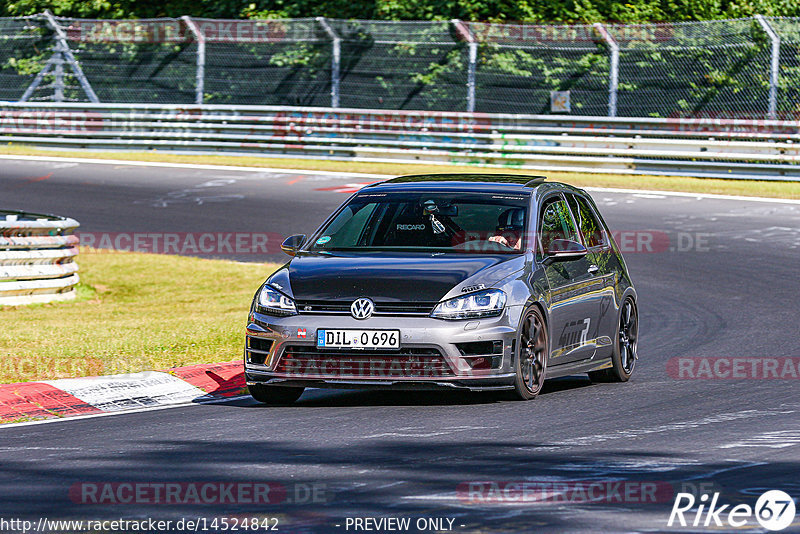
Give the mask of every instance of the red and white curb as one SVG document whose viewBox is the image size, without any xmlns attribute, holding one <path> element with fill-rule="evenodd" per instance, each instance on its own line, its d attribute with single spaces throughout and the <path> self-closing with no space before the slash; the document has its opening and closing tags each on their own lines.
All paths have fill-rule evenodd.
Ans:
<svg viewBox="0 0 800 534">
<path fill-rule="evenodd" d="M 240 394 L 245 386 L 242 362 L 236 361 L 174 368 L 162 371 L 151 371 L 129 374 L 79 378 L 72 378 L 0 385 L 0 421 L 11 421 L 23 419 L 50 419 L 84 415 L 89 415 L 189 403 L 236 396 Z"/>
</svg>

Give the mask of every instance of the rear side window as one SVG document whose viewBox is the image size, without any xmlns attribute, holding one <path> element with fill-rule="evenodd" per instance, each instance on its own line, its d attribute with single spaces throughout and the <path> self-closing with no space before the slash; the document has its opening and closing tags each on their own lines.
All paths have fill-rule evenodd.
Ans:
<svg viewBox="0 0 800 534">
<path fill-rule="evenodd" d="M 567 205 L 565 201 L 560 197 L 553 197 L 545 201 L 542 207 L 539 229 L 539 237 L 543 254 L 548 251 L 553 240 L 560 239 L 564 239 L 578 241 L 578 235 Z"/>
<path fill-rule="evenodd" d="M 585 247 L 590 248 L 604 246 L 608 244 L 605 233 L 602 226 L 595 215 L 594 212 L 586 199 L 578 195 L 566 194 L 567 198 L 573 214 L 583 236 Z"/>
</svg>

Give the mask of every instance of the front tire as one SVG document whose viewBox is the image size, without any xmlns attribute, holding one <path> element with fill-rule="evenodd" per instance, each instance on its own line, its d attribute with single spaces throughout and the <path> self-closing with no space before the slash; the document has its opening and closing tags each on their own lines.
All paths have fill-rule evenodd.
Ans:
<svg viewBox="0 0 800 534">
<path fill-rule="evenodd" d="M 544 318 L 539 308 L 534 306 L 524 313 L 517 336 L 517 346 L 515 362 L 515 374 L 514 397 L 519 400 L 529 400 L 535 398 L 540 392 L 544 384 L 547 364 L 547 356 L 549 352 L 549 342 L 547 330 Z"/>
<path fill-rule="evenodd" d="M 625 300 L 620 311 L 620 317 L 616 334 L 614 348 L 612 355 L 612 368 L 595 371 L 589 373 L 591 380 L 597 382 L 627 382 L 632 375 L 638 356 L 637 352 L 638 342 L 638 311 L 634 299 L 629 296 Z"/>
<path fill-rule="evenodd" d="M 292 387 L 270 386 L 262 384 L 248 385 L 248 390 L 251 396 L 257 401 L 264 404 L 275 405 L 288 405 L 294 403 L 302 394 L 305 388 L 301 387 Z"/>
</svg>

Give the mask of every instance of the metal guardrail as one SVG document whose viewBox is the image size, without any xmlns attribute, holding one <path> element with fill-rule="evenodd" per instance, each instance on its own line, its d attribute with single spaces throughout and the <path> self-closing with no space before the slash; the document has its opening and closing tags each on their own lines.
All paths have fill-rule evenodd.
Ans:
<svg viewBox="0 0 800 534">
<path fill-rule="evenodd" d="M 1 103 L 0 108 L 0 141 L 66 148 L 222 152 L 280 157 L 301 157 L 382 162 L 433 163 L 548 170 L 577 170 L 581 171 L 800 181 L 800 121 L 787 121 L 587 117 L 319 108 L 203 105 L 194 106 L 132 104 L 38 103 Z"/>
<path fill-rule="evenodd" d="M 0 305 L 18 305 L 68 300 L 76 297 L 75 285 L 79 282 L 78 267 L 74 260 L 78 253 L 79 238 L 72 233 L 80 225 L 75 219 L 18 211 L 0 210 Z"/>
</svg>

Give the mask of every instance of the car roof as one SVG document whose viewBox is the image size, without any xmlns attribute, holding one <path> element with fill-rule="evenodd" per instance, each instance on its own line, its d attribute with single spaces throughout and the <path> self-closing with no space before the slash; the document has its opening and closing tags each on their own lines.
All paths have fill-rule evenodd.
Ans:
<svg viewBox="0 0 800 534">
<path fill-rule="evenodd" d="M 535 190 L 539 189 L 543 192 L 558 189 L 565 189 L 578 192 L 580 190 L 559 182 L 547 182 L 543 176 L 516 174 L 470 173 L 441 173 L 439 174 L 426 174 L 401 176 L 368 186 L 362 190 L 402 191 L 454 190 L 476 192 L 512 192 L 524 194 L 530 194 Z"/>
</svg>

